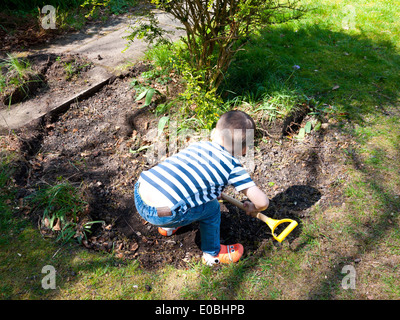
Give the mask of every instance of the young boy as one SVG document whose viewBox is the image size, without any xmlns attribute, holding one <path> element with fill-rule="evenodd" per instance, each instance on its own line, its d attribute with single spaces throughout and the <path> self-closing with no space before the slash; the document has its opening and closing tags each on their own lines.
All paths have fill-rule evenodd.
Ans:
<svg viewBox="0 0 400 320">
<path fill-rule="evenodd" d="M 203 141 L 192 144 L 187 148 L 179 152 L 147 171 L 142 172 L 135 186 L 135 202 L 138 212 L 145 220 L 158 227 L 159 232 L 166 237 L 174 234 L 179 227 L 187 225 L 195 221 L 199 221 L 201 238 L 202 262 L 209 265 L 217 263 L 228 263 L 237 262 L 241 257 L 244 251 L 242 244 L 220 245 L 220 224 L 221 218 L 220 205 L 217 199 L 226 185 L 233 185 L 237 191 L 243 192 L 250 201 L 243 202 L 247 213 L 265 210 L 269 204 L 268 198 L 255 184 L 233 154 L 245 155 L 247 147 L 247 134 L 256 128 L 252 118 L 244 112 L 234 110 L 226 113 L 221 116 L 212 135 L 212 141 Z"/>
</svg>

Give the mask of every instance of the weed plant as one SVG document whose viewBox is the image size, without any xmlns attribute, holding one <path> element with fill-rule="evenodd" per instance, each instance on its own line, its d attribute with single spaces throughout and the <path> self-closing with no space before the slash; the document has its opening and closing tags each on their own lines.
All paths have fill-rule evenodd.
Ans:
<svg viewBox="0 0 400 320">
<path fill-rule="evenodd" d="M 155 111 L 159 114 L 170 112 L 174 119 L 179 125 L 178 131 L 191 130 L 212 129 L 219 117 L 227 108 L 220 96 L 217 94 L 215 89 L 206 90 L 203 81 L 202 70 L 194 70 L 188 62 L 189 57 L 188 52 L 184 50 L 181 41 L 173 44 L 166 44 L 164 43 L 156 45 L 147 52 L 145 58 L 153 63 L 154 68 L 144 74 L 144 78 L 150 79 L 159 82 L 168 81 L 170 73 L 175 73 L 180 76 L 180 80 L 185 89 L 184 91 L 168 103 L 159 105 Z"/>
<path fill-rule="evenodd" d="M 85 217 L 85 210 L 87 206 L 87 203 L 84 199 L 80 188 L 75 187 L 67 181 L 65 181 L 54 185 L 45 187 L 39 190 L 31 196 L 31 203 L 35 208 L 36 211 L 42 212 L 42 224 L 46 227 L 57 233 L 57 241 L 66 242 L 76 237 L 79 243 L 86 235 L 85 232 L 90 232 L 91 225 L 95 223 L 103 223 L 100 221 L 90 221 L 83 224 L 79 224 Z"/>
<path fill-rule="evenodd" d="M 33 72 L 29 61 L 25 59 L 21 59 L 14 56 L 10 54 L 7 54 L 7 58 L 0 62 L 0 67 L 1 71 L 0 76 L 0 93 L 11 87 L 20 87 L 24 90 L 26 84 L 31 81 L 31 76 Z"/>
<path fill-rule="evenodd" d="M 31 67 L 29 60 L 17 57 L 7 53 L 7 58 L 0 62 L 0 96 L 3 103 L 9 106 L 14 103 L 22 101 L 28 97 L 43 81 L 42 76 L 34 72 Z"/>
</svg>

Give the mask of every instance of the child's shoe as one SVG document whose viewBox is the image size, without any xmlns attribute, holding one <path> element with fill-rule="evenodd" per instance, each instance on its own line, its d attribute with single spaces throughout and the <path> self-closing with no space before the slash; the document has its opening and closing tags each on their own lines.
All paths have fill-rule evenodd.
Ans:
<svg viewBox="0 0 400 320">
<path fill-rule="evenodd" d="M 244 250 L 243 246 L 240 244 L 235 244 L 233 245 L 221 245 L 221 249 L 218 255 L 219 256 L 211 256 L 210 254 L 204 253 L 203 252 L 202 263 L 210 266 L 217 263 L 223 263 L 227 264 L 237 262 L 242 257 Z"/>
<path fill-rule="evenodd" d="M 159 227 L 158 230 L 161 235 L 166 236 L 170 236 L 176 233 L 176 231 L 181 227 L 173 228 L 165 228 Z"/>
</svg>

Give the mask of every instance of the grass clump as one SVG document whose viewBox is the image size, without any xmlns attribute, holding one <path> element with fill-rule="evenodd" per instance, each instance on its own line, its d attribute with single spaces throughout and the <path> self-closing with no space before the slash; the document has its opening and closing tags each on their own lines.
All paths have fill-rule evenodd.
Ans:
<svg viewBox="0 0 400 320">
<path fill-rule="evenodd" d="M 0 96 L 6 106 L 23 100 L 27 98 L 43 80 L 41 76 L 37 74 L 32 70 L 30 62 L 26 59 L 20 58 L 10 54 L 7 54 L 7 58 L 0 62 Z"/>
<path fill-rule="evenodd" d="M 41 223 L 43 232 L 49 232 L 57 235 L 57 241 L 66 242 L 74 238 L 80 243 L 90 231 L 91 226 L 95 223 L 104 223 L 101 221 L 90 221 L 86 212 L 88 204 L 84 199 L 81 190 L 75 187 L 66 180 L 53 186 L 48 186 L 41 189 L 31 196 L 31 204 L 35 207 L 34 211 L 42 212 L 41 217 Z"/>
</svg>

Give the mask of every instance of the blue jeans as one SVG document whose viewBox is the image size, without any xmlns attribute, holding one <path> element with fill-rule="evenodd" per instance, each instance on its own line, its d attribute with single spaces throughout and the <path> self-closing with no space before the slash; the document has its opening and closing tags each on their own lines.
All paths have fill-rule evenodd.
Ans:
<svg viewBox="0 0 400 320">
<path fill-rule="evenodd" d="M 213 256 L 217 256 L 220 250 L 220 226 L 221 218 L 220 205 L 217 199 L 211 201 L 202 205 L 188 209 L 184 201 L 178 202 L 171 210 L 172 216 L 162 217 L 158 216 L 156 207 L 148 206 L 142 199 L 138 191 L 139 182 L 135 183 L 134 197 L 136 208 L 141 217 L 153 225 L 160 227 L 175 228 L 191 224 L 192 222 L 199 221 L 201 238 L 201 250 Z"/>
</svg>

